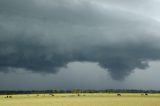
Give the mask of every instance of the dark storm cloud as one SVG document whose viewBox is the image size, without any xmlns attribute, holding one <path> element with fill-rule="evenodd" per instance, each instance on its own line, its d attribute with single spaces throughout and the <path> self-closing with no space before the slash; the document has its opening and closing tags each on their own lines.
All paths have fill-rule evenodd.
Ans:
<svg viewBox="0 0 160 106">
<path fill-rule="evenodd" d="M 151 0 L 144 1 L 144 0 L 135 1 L 130 3 L 125 0 L 118 2 L 115 0 L 103 1 L 105 0 L 95 0 L 91 1 L 87 0 L 72 0 L 68 1 L 64 0 L 1 0 L 0 3 L 0 65 L 1 71 L 14 68 L 23 68 L 34 72 L 55 73 L 61 67 L 65 67 L 69 62 L 79 61 L 98 62 L 100 66 L 107 69 L 115 80 L 121 80 L 131 73 L 135 68 L 144 69 L 148 67 L 147 62 L 153 60 L 160 60 L 160 45 L 159 47 L 160 33 L 159 29 L 160 27 L 159 20 L 160 15 L 158 13 L 159 8 L 154 8 L 150 4 Z M 157 4 L 157 1 L 152 1 L 153 4 Z M 146 11 L 149 7 L 150 11 Z M 137 4 L 139 8 L 136 8 Z"/>
</svg>

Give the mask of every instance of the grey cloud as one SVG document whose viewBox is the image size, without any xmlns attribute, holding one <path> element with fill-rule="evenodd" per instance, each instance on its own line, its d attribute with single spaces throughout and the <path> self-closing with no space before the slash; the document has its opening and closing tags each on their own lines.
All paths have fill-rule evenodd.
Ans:
<svg viewBox="0 0 160 106">
<path fill-rule="evenodd" d="M 127 6 L 132 4 L 126 4 L 125 0 L 118 4 L 115 0 L 106 2 L 102 1 L 76 0 L 67 1 L 63 0 L 53 0 L 55 1 L 47 0 L 0 0 L 0 67 L 2 71 L 3 71 L 9 67 L 14 68 L 22 68 L 34 71 L 35 72 L 53 73 L 57 72 L 59 67 L 65 67 L 69 62 L 79 61 L 98 62 L 101 67 L 108 69 L 112 77 L 117 80 L 121 80 L 131 73 L 135 68 L 144 69 L 148 67 L 147 62 L 153 60 L 160 60 L 160 48 L 159 44 L 160 36 L 159 28 L 160 26 L 159 22 L 152 17 L 147 14 L 145 15 L 146 11 L 142 8 L 140 9 L 143 14 L 136 13 L 136 6 L 134 6 L 134 10 Z M 146 3 L 142 0 L 140 0 L 139 5 L 143 5 Z M 126 8 L 123 7 L 125 4 Z M 117 8 L 117 4 L 119 7 Z"/>
</svg>

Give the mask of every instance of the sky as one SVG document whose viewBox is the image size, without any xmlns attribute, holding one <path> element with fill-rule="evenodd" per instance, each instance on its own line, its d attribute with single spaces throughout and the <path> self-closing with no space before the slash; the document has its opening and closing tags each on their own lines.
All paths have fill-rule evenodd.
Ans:
<svg viewBox="0 0 160 106">
<path fill-rule="evenodd" d="M 55 89 L 147 89 L 160 90 L 159 79 L 160 81 L 160 29 L 160 1 L 158 0 L 0 0 L 0 90 L 32 90 Z"/>
</svg>

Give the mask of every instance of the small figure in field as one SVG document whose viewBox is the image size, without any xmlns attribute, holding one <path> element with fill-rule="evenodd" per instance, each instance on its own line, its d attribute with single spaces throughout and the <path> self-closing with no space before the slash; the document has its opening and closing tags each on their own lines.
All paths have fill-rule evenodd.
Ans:
<svg viewBox="0 0 160 106">
<path fill-rule="evenodd" d="M 48 95 L 55 96 L 54 94 L 50 94 Z"/>
<path fill-rule="evenodd" d="M 77 95 L 78 96 L 80 96 L 79 92 Z"/>
<path fill-rule="evenodd" d="M 145 93 L 146 96 L 149 96 L 147 95 L 149 94 Z"/>
<path fill-rule="evenodd" d="M 117 94 L 117 96 L 121 96 L 121 94 Z"/>
<path fill-rule="evenodd" d="M 4 98 L 12 98 L 12 96 L 7 96 Z"/>
<path fill-rule="evenodd" d="M 8 98 L 8 96 L 7 96 L 3 98 Z"/>
</svg>

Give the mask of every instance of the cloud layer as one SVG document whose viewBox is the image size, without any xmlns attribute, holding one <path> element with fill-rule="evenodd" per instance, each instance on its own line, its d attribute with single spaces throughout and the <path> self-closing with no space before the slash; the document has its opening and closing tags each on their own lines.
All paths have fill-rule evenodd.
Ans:
<svg viewBox="0 0 160 106">
<path fill-rule="evenodd" d="M 155 0 L 136 0 L 132 2 L 125 0 L 118 2 L 115 0 L 95 0 L 91 1 L 87 0 L 72 0 L 68 1 L 64 0 L 1 0 L 0 3 L 0 70 L 5 71 L 8 69 L 12 70 L 12 68 L 23 68 L 34 72 L 53 73 L 57 72 L 58 68 L 65 67 L 68 63 L 76 61 L 83 62 L 85 61 L 90 62 L 97 62 L 102 67 L 107 69 L 114 80 L 122 80 L 136 68 L 143 69 L 148 68 L 148 61 L 160 60 L 160 30 L 159 32 L 160 24 L 160 15 L 158 12 L 160 9 L 158 6 L 160 3 Z"/>
</svg>

